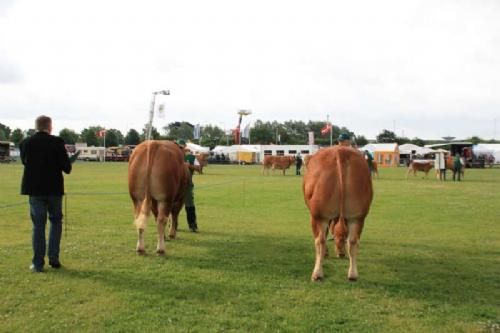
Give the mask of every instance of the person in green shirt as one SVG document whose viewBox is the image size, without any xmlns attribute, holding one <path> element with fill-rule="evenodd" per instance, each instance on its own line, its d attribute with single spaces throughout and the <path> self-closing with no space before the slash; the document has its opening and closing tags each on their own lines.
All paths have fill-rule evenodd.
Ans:
<svg viewBox="0 0 500 333">
<path fill-rule="evenodd" d="M 198 232 L 197 219 L 196 215 L 196 211 L 194 199 L 194 184 L 192 179 L 194 171 L 194 167 L 196 158 L 189 149 L 186 148 L 186 144 L 184 140 L 181 139 L 176 142 L 183 151 L 184 153 L 184 158 L 185 162 L 188 166 L 189 172 L 189 181 L 184 200 L 185 209 L 189 228 L 192 232 Z"/>
<path fill-rule="evenodd" d="M 456 153 L 456 154 L 453 160 L 453 181 L 455 181 L 457 174 L 458 176 L 458 181 L 461 181 L 461 172 L 462 164 L 459 153 Z"/>
</svg>

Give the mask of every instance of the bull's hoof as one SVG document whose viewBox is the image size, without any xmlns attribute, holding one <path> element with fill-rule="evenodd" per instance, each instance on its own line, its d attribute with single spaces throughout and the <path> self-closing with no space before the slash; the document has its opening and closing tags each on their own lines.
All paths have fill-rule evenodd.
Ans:
<svg viewBox="0 0 500 333">
<path fill-rule="evenodd" d="M 358 278 L 357 276 L 348 276 L 348 280 L 352 282 L 356 282 Z"/>
<path fill-rule="evenodd" d="M 321 273 L 313 273 L 311 277 L 311 281 L 314 282 L 322 282 L 324 278 L 323 274 Z"/>
<path fill-rule="evenodd" d="M 165 250 L 157 250 L 156 253 L 158 256 L 165 256 Z"/>
<path fill-rule="evenodd" d="M 346 257 L 344 253 L 338 253 L 337 256 L 337 258 L 342 259 Z"/>
<path fill-rule="evenodd" d="M 136 251 L 137 255 L 143 256 L 146 255 L 146 251 L 143 249 L 137 249 Z"/>
<path fill-rule="evenodd" d="M 176 235 L 174 234 L 172 235 L 170 235 L 168 236 L 170 240 L 172 240 L 176 238 Z"/>
</svg>

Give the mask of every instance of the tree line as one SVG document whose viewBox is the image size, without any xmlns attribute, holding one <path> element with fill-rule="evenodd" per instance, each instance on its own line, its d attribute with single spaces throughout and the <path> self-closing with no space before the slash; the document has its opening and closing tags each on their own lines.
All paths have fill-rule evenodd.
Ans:
<svg viewBox="0 0 500 333">
<path fill-rule="evenodd" d="M 250 129 L 248 137 L 242 137 L 242 144 L 287 144 L 291 145 L 308 143 L 309 132 L 313 132 L 315 144 L 326 146 L 330 144 L 330 134 L 322 135 L 321 131 L 326 126 L 325 121 L 311 121 L 307 122 L 290 120 L 285 122 L 257 120 Z M 85 143 L 89 146 L 103 146 L 105 140 L 106 146 L 136 145 L 145 140 L 147 129 L 147 123 L 140 132 L 132 128 L 124 135 L 120 130 L 112 128 L 104 130 L 104 126 L 91 126 L 84 129 L 79 133 L 71 129 L 64 128 L 57 134 L 68 144 L 74 144 L 78 142 Z M 156 127 L 152 128 L 152 139 L 159 140 L 175 140 L 180 139 L 189 140 L 204 146 L 214 147 L 218 145 L 230 145 L 234 144 L 233 134 L 215 125 L 201 126 L 200 138 L 194 139 L 194 125 L 185 121 L 175 121 L 162 126 L 162 134 Z M 412 139 L 397 136 L 394 132 L 384 129 L 376 137 L 376 143 L 396 143 L 400 144 L 411 143 L 422 146 L 436 141 L 427 141 L 416 137 Z M 17 146 L 24 138 L 35 134 L 35 129 L 23 130 L 19 128 L 12 130 L 6 125 L 0 123 L 0 141 L 11 141 Z M 365 136 L 357 134 L 345 127 L 332 125 L 332 136 L 334 144 L 341 133 L 347 133 L 352 137 L 355 144 L 363 146 L 370 142 Z M 476 136 L 466 139 L 474 144 L 482 142 L 496 143 L 496 140 L 484 140 Z"/>
</svg>

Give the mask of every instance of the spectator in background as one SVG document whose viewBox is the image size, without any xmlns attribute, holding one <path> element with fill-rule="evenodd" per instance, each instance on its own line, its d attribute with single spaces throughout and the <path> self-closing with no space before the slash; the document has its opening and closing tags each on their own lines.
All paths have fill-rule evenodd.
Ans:
<svg viewBox="0 0 500 333">
<path fill-rule="evenodd" d="M 453 160 L 453 181 L 455 181 L 457 177 L 459 182 L 460 180 L 461 182 L 461 170 L 463 163 L 462 165 L 462 160 L 459 153 L 456 153 L 456 154 Z M 455 176 L 459 175 L 458 176 L 458 177 Z"/>
<path fill-rule="evenodd" d="M 295 158 L 296 170 L 296 175 L 301 175 L 301 169 L 303 162 L 302 158 L 300 154 L 301 153 L 298 153 Z"/>
</svg>

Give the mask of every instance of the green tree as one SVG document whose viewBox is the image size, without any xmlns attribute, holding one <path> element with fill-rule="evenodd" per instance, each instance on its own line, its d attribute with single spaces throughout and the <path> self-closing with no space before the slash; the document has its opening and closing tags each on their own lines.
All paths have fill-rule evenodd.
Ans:
<svg viewBox="0 0 500 333">
<path fill-rule="evenodd" d="M 306 124 L 302 121 L 284 121 L 282 128 L 287 134 L 286 139 L 286 144 L 307 144 L 308 138 L 308 133 Z"/>
<path fill-rule="evenodd" d="M 64 140 L 65 144 L 75 144 L 77 141 L 79 137 L 79 136 L 75 131 L 70 129 L 64 128 L 59 132 L 59 136 Z"/>
<path fill-rule="evenodd" d="M 411 140 L 409 138 L 405 137 L 396 137 L 396 141 L 398 144 L 399 145 L 405 144 L 411 142 Z"/>
<path fill-rule="evenodd" d="M 160 139 L 160 134 L 157 129 L 153 126 L 152 125 L 151 134 L 151 138 L 152 140 L 156 140 Z M 142 142 L 143 141 L 146 140 L 147 135 L 148 131 L 148 124 L 145 124 L 140 137 Z"/>
<path fill-rule="evenodd" d="M 476 136 L 473 136 L 467 139 L 467 141 L 469 141 L 474 145 L 475 145 L 482 142 L 483 141 L 480 137 Z"/>
<path fill-rule="evenodd" d="M 19 128 L 17 128 L 13 130 L 11 134 L 10 139 L 16 146 L 19 146 L 19 143 L 24 139 L 24 135 L 22 130 Z"/>
<path fill-rule="evenodd" d="M 9 140 L 11 131 L 11 129 L 7 126 L 1 123 L 0 124 L 0 141 L 5 141 Z"/>
<path fill-rule="evenodd" d="M 80 138 L 81 136 L 82 141 L 86 143 L 88 147 L 89 146 L 99 146 L 99 141 L 97 137 L 97 133 L 103 128 L 101 127 L 97 127 L 93 127 L 85 128 L 81 133 Z"/>
<path fill-rule="evenodd" d="M 124 139 L 122 134 L 119 130 L 115 129 L 109 129 L 105 131 L 106 146 L 108 147 L 117 146 L 123 143 Z M 99 138 L 99 139 L 100 144 L 102 140 L 102 145 L 104 145 L 104 138 Z"/>
<path fill-rule="evenodd" d="M 362 147 L 368 144 L 369 143 L 365 136 L 361 135 L 355 137 L 356 145 L 357 143 L 358 147 Z"/>
<path fill-rule="evenodd" d="M 378 143 L 392 143 L 397 142 L 397 138 L 395 133 L 391 131 L 384 129 L 376 138 Z"/>
<path fill-rule="evenodd" d="M 188 122 L 173 122 L 163 127 L 163 128 L 166 134 L 166 138 L 170 140 L 184 139 L 185 140 L 192 140 L 194 136 L 193 137 L 193 132 L 194 126 Z"/>
<path fill-rule="evenodd" d="M 425 141 L 424 140 L 417 137 L 414 137 L 411 141 L 411 143 L 416 145 L 422 147 L 425 145 Z"/>
<path fill-rule="evenodd" d="M 201 140 L 200 144 L 203 146 L 208 146 L 212 148 L 216 146 L 217 145 L 225 144 L 226 142 L 226 138 L 223 130 L 217 126 L 212 125 L 209 125 L 202 127 L 201 131 L 202 135 L 201 136 Z"/>
<path fill-rule="evenodd" d="M 128 145 L 136 145 L 140 143 L 141 141 L 139 133 L 134 129 L 130 129 L 124 139 L 124 143 Z"/>
<path fill-rule="evenodd" d="M 254 125 L 250 130 L 250 136 L 252 143 L 261 144 L 268 144 L 276 142 L 276 130 L 272 123 L 268 122 L 264 122 L 258 119 L 254 124 Z"/>
</svg>

